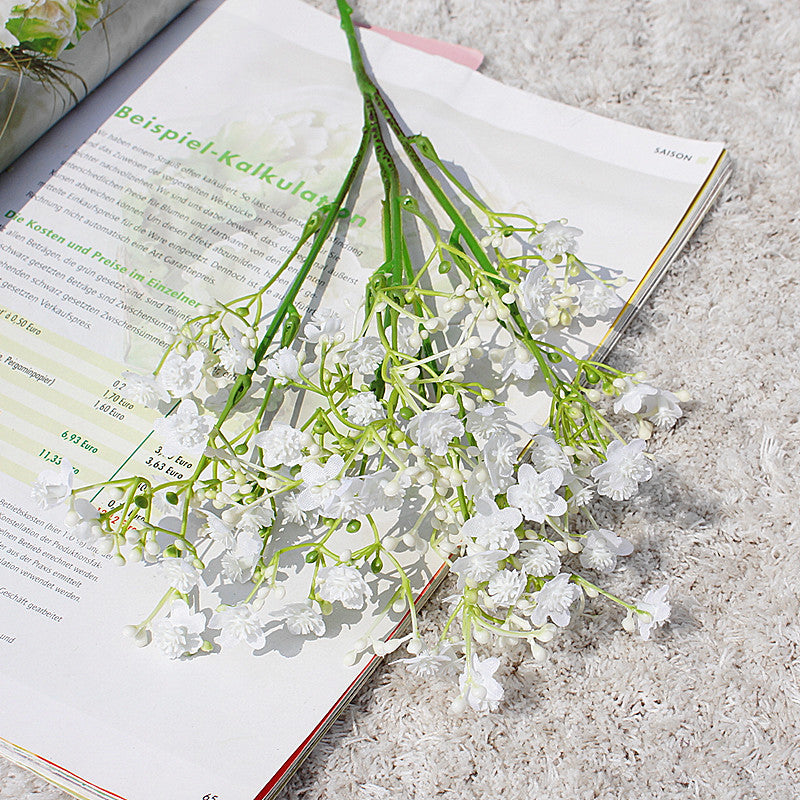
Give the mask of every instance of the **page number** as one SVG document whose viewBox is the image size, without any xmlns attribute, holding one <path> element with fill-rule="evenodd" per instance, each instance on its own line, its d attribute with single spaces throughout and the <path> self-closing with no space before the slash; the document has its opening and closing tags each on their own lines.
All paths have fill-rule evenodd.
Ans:
<svg viewBox="0 0 800 800">
<path fill-rule="evenodd" d="M 204 800 L 218 800 L 218 796 L 214 794 L 207 794 L 201 799 Z"/>
</svg>

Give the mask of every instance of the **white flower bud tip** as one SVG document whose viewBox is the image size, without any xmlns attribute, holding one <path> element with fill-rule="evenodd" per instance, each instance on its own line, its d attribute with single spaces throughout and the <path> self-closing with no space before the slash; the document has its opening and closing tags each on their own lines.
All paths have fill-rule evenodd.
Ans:
<svg viewBox="0 0 800 800">
<path fill-rule="evenodd" d="M 546 643 L 550 641 L 554 638 L 555 633 L 553 629 L 549 627 L 544 627 L 534 633 L 534 637 L 539 641 L 543 643 Z"/>
<path fill-rule="evenodd" d="M 545 661 L 547 657 L 547 651 L 542 647 L 535 641 L 531 640 L 529 644 L 531 652 L 533 658 L 535 662 L 541 663 Z"/>
<path fill-rule="evenodd" d="M 356 663 L 357 657 L 357 653 L 354 651 L 350 651 L 346 653 L 343 659 L 344 666 L 352 666 Z"/>
<path fill-rule="evenodd" d="M 454 700 L 451 704 L 449 708 L 449 712 L 454 715 L 463 713 L 466 709 L 466 700 L 460 696 Z"/>
<path fill-rule="evenodd" d="M 486 644 L 490 641 L 490 636 L 489 632 L 483 629 L 478 629 L 473 632 L 473 637 L 478 643 L 482 644 Z"/>
<path fill-rule="evenodd" d="M 151 641 L 152 637 L 150 631 L 146 629 L 138 631 L 134 637 L 134 643 L 139 647 L 143 647 L 148 645 Z"/>
<path fill-rule="evenodd" d="M 487 692 L 486 688 L 481 685 L 477 685 L 471 689 L 471 693 L 479 700 L 485 699 Z"/>
<path fill-rule="evenodd" d="M 422 652 L 423 648 L 423 644 L 418 638 L 413 638 L 407 643 L 406 647 L 407 651 L 412 655 L 417 655 Z"/>
<path fill-rule="evenodd" d="M 415 547 L 417 540 L 413 533 L 407 533 L 403 535 L 402 540 L 405 545 L 409 547 Z"/>
<path fill-rule="evenodd" d="M 575 553 L 579 553 L 583 549 L 581 543 L 570 538 L 567 542 L 567 547 L 570 552 Z"/>
<path fill-rule="evenodd" d="M 392 610 L 396 613 L 403 613 L 406 608 L 406 602 L 403 598 L 399 598 L 394 601 L 392 606 Z"/>
</svg>

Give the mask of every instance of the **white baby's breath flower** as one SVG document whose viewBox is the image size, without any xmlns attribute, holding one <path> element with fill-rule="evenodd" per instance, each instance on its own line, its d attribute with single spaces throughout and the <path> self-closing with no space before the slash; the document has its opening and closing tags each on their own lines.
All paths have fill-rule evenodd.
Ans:
<svg viewBox="0 0 800 800">
<path fill-rule="evenodd" d="M 528 313 L 530 320 L 544 320 L 551 300 L 554 293 L 554 289 L 551 283 L 547 279 L 547 268 L 544 264 L 530 270 L 519 286 L 520 303 L 524 311 Z"/>
<path fill-rule="evenodd" d="M 163 453 L 167 458 L 179 455 L 201 455 L 205 448 L 208 436 L 213 426 L 212 418 L 204 416 L 198 412 L 197 404 L 192 399 L 183 399 L 176 410 L 166 417 L 154 421 L 153 425 L 154 431 L 163 443 Z"/>
<path fill-rule="evenodd" d="M 352 519 L 366 513 L 360 497 L 360 490 L 364 487 L 363 478 L 346 477 L 339 482 L 339 486 L 329 494 L 328 499 L 321 508 L 321 512 L 325 517 L 335 518 Z"/>
<path fill-rule="evenodd" d="M 220 349 L 218 355 L 220 365 L 228 372 L 237 375 L 244 374 L 247 370 L 255 367 L 255 363 L 253 359 L 253 350 L 247 345 L 243 343 L 237 338 L 232 338 L 223 345 Z"/>
<path fill-rule="evenodd" d="M 578 508 L 588 505 L 594 495 L 594 489 L 590 481 L 571 472 L 565 474 L 564 480 L 564 484 L 569 490 L 571 495 L 567 503 L 573 508 Z"/>
<path fill-rule="evenodd" d="M 221 561 L 223 572 L 228 579 L 234 582 L 243 583 L 250 579 L 260 556 L 263 545 L 261 538 L 256 534 L 249 531 L 241 531 L 236 534 L 233 548 L 223 553 Z"/>
<path fill-rule="evenodd" d="M 206 520 L 200 531 L 201 535 L 208 535 L 213 540 L 221 545 L 226 550 L 232 549 L 235 545 L 235 534 L 233 527 L 211 512 L 204 512 Z"/>
<path fill-rule="evenodd" d="M 356 372 L 364 376 L 371 375 L 380 366 L 386 353 L 384 346 L 377 337 L 370 336 L 358 339 L 347 352 L 345 356 L 346 363 Z"/>
<path fill-rule="evenodd" d="M 485 404 L 477 407 L 465 416 L 466 429 L 483 444 L 493 436 L 507 432 L 509 423 L 508 418 L 509 411 L 502 406 Z"/>
<path fill-rule="evenodd" d="M 565 474 L 570 472 L 570 464 L 569 459 L 549 429 L 544 432 L 539 433 L 534 436 L 528 452 L 530 460 L 538 472 L 542 472 L 548 468 L 557 467 Z"/>
<path fill-rule="evenodd" d="M 343 324 L 341 317 L 335 312 L 328 308 L 323 308 L 317 312 L 314 316 L 306 325 L 303 332 L 306 340 L 313 343 L 330 344 L 336 344 L 343 340 L 344 336 L 342 332 Z"/>
<path fill-rule="evenodd" d="M 622 301 L 612 289 L 599 281 L 591 280 L 580 285 L 580 315 L 586 318 L 603 318 L 612 310 L 622 306 Z"/>
<path fill-rule="evenodd" d="M 256 535 L 260 534 L 261 530 L 268 527 L 274 519 L 274 510 L 269 502 L 261 501 L 261 502 L 250 504 L 240 509 L 237 525 L 237 530 L 250 533 L 252 535 Z"/>
<path fill-rule="evenodd" d="M 121 392 L 127 399 L 151 408 L 157 408 L 160 402 L 168 402 L 170 398 L 169 394 L 153 375 L 141 375 L 128 371 L 124 371 L 121 376 L 125 382 L 125 387 Z"/>
<path fill-rule="evenodd" d="M 498 658 L 492 657 L 481 661 L 477 656 L 473 656 L 471 670 L 469 677 L 466 669 L 459 679 L 459 683 L 463 697 L 474 710 L 483 712 L 496 710 L 504 694 L 504 690 L 501 684 L 493 677 L 499 666 L 500 662 Z"/>
<path fill-rule="evenodd" d="M 530 464 L 522 464 L 518 471 L 518 482 L 507 489 L 507 501 L 512 505 L 520 509 L 527 520 L 539 523 L 544 522 L 547 516 L 559 516 L 565 513 L 567 509 L 566 500 L 556 493 L 563 483 L 563 472 L 555 466 L 538 474 Z"/>
<path fill-rule="evenodd" d="M 185 398 L 198 387 L 202 379 L 202 374 L 205 358 L 201 351 L 195 350 L 190 356 L 184 357 L 174 351 L 169 354 L 158 372 L 157 381 L 162 390 L 177 398 Z"/>
<path fill-rule="evenodd" d="M 524 552 L 521 556 L 521 565 L 527 574 L 537 577 L 553 576 L 558 574 L 561 564 L 559 551 L 553 544 L 543 541 L 527 541 L 524 548 Z"/>
<path fill-rule="evenodd" d="M 296 492 L 292 492 L 284 495 L 281 505 L 281 512 L 283 519 L 290 523 L 310 528 L 314 528 L 317 523 L 319 514 L 314 511 L 308 511 L 302 508 L 299 501 L 300 493 Z"/>
<path fill-rule="evenodd" d="M 347 609 L 361 609 L 370 597 L 372 593 L 368 585 L 358 570 L 353 567 L 345 565 L 335 565 L 328 567 L 324 567 L 319 570 L 317 578 L 317 593 L 320 599 L 331 603 L 338 601 Z"/>
<path fill-rule="evenodd" d="M 325 623 L 323 617 L 310 601 L 289 604 L 277 611 L 272 613 L 272 617 L 284 621 L 289 632 L 295 635 L 308 635 L 323 636 L 325 632 Z"/>
<path fill-rule="evenodd" d="M 296 353 L 288 347 L 284 347 L 275 352 L 263 365 L 267 375 L 275 379 L 276 385 L 280 386 L 292 381 L 296 382 L 300 380 L 300 362 Z"/>
<path fill-rule="evenodd" d="M 499 562 L 508 556 L 501 550 L 493 550 L 460 557 L 451 564 L 451 571 L 459 576 L 459 590 L 463 589 L 465 585 L 475 586 L 490 579 L 499 569 Z"/>
<path fill-rule="evenodd" d="M 263 624 L 249 605 L 244 604 L 236 606 L 224 606 L 212 615 L 209 623 L 210 627 L 222 629 L 218 640 L 222 648 L 232 647 L 240 643 L 244 643 L 254 651 L 263 648 L 266 639 Z"/>
<path fill-rule="evenodd" d="M 638 414 L 651 420 L 660 427 L 671 427 L 682 415 L 678 398 L 674 393 L 654 387 L 646 383 L 634 383 L 629 379 L 625 380 L 625 391 L 615 401 L 613 410 L 617 413 L 624 410 L 632 414 Z"/>
<path fill-rule="evenodd" d="M 170 586 L 183 594 L 187 593 L 197 586 L 200 579 L 200 573 L 196 567 L 182 558 L 176 558 L 166 558 L 160 562 L 162 575 L 166 578 Z"/>
<path fill-rule="evenodd" d="M 50 510 L 67 501 L 72 492 L 74 473 L 71 463 L 64 458 L 58 471 L 52 470 L 45 470 L 40 473 L 32 487 L 32 496 L 38 507 L 43 510 Z"/>
<path fill-rule="evenodd" d="M 645 640 L 649 639 L 650 634 L 653 628 L 659 626 L 669 619 L 671 611 L 670 604 L 665 600 L 669 586 L 665 585 L 655 590 L 648 591 L 643 600 L 636 604 L 637 608 L 644 613 L 635 615 L 641 637 Z"/>
<path fill-rule="evenodd" d="M 153 641 L 169 658 L 174 659 L 195 653 L 200 649 L 203 643 L 202 635 L 206 626 L 205 616 L 201 613 L 192 614 L 188 605 L 180 600 L 176 600 L 171 604 L 169 614 L 155 622 L 151 626 Z"/>
<path fill-rule="evenodd" d="M 566 573 L 561 573 L 545 583 L 542 589 L 530 595 L 537 604 L 530 614 L 531 623 L 538 627 L 544 625 L 549 617 L 556 625 L 563 627 L 570 623 L 570 605 L 581 596 L 581 591 L 579 587 L 570 581 L 571 576 Z"/>
<path fill-rule="evenodd" d="M 503 380 L 507 380 L 512 377 L 521 380 L 530 380 L 538 373 L 538 366 L 535 358 L 522 360 L 520 353 L 517 348 L 506 348 L 502 353 L 499 366 Z"/>
<path fill-rule="evenodd" d="M 467 543 L 469 553 L 491 550 L 501 550 L 508 554 L 516 553 L 519 548 L 519 539 L 516 533 L 516 529 L 523 521 L 522 513 L 516 508 L 510 507 L 500 509 L 493 500 L 479 500 L 476 506 L 476 514 L 465 522 L 461 528 L 460 535 L 461 540 Z M 472 541 L 479 547 L 470 548 Z"/>
<path fill-rule="evenodd" d="M 681 417 L 683 412 L 679 405 L 677 396 L 673 393 L 666 390 L 659 390 L 657 395 L 645 404 L 644 415 L 660 428 L 670 428 Z"/>
<path fill-rule="evenodd" d="M 560 221 L 549 221 L 540 233 L 531 237 L 530 241 L 534 246 L 538 246 L 542 255 L 545 259 L 550 260 L 567 253 L 573 253 L 577 251 L 577 237 L 581 235 L 583 231 L 577 227 L 566 226 Z"/>
<path fill-rule="evenodd" d="M 437 650 L 433 650 L 423 649 L 420 653 L 410 658 L 399 659 L 411 673 L 417 677 L 428 678 L 448 667 L 451 666 L 454 660 L 452 654 L 448 651 L 441 652 Z"/>
<path fill-rule="evenodd" d="M 461 421 L 450 412 L 431 409 L 420 413 L 411 419 L 408 426 L 408 432 L 412 439 L 435 455 L 442 456 L 447 453 L 450 442 L 464 433 L 464 427 Z"/>
<path fill-rule="evenodd" d="M 616 567 L 617 557 L 629 555 L 633 552 L 633 545 L 625 539 L 616 535 L 612 531 L 600 528 L 586 531 L 580 556 L 580 561 L 583 567 L 609 573 Z"/>
<path fill-rule="evenodd" d="M 625 378 L 620 388 L 621 392 L 620 396 L 615 399 L 613 407 L 615 413 L 620 413 L 624 410 L 631 414 L 635 414 L 640 412 L 647 398 L 657 394 L 658 390 L 649 384 L 642 382 L 636 383 L 630 378 Z"/>
<path fill-rule="evenodd" d="M 524 572 L 506 569 L 497 572 L 490 578 L 487 590 L 488 594 L 496 605 L 506 607 L 514 606 L 527 586 L 527 576 Z"/>
<path fill-rule="evenodd" d="M 281 465 L 290 466 L 300 464 L 304 457 L 303 449 L 311 444 L 313 440 L 308 434 L 282 422 L 273 422 L 268 430 L 259 432 L 251 440 L 252 444 L 261 448 L 265 467 L 276 467 Z"/>
<path fill-rule="evenodd" d="M 502 433 L 492 436 L 482 449 L 483 465 L 488 475 L 488 483 L 493 493 L 498 494 L 506 490 L 513 481 L 513 472 L 519 457 L 520 447 L 515 437 L 508 433 Z"/>
<path fill-rule="evenodd" d="M 83 498 L 76 498 L 71 509 L 66 516 L 64 524 L 67 532 L 84 541 L 95 542 L 99 540 L 102 535 L 102 531 L 99 521 L 99 511 L 92 503 Z"/>
<path fill-rule="evenodd" d="M 590 473 L 597 482 L 597 490 L 599 494 L 610 497 L 615 500 L 627 500 L 637 492 L 639 483 L 649 480 L 652 476 L 653 470 L 645 452 L 646 442 L 641 439 L 633 439 L 628 445 L 616 440 L 609 444 L 606 454 L 606 462 L 594 467 Z"/>
<path fill-rule="evenodd" d="M 299 507 L 305 511 L 321 509 L 326 505 L 341 486 L 339 476 L 344 467 L 344 460 L 341 455 L 335 454 L 323 465 L 313 462 L 308 462 L 302 465 L 299 475 L 303 482 L 297 501 Z"/>
<path fill-rule="evenodd" d="M 368 391 L 362 391 L 348 398 L 341 406 L 346 412 L 347 417 L 356 425 L 366 426 L 371 423 L 385 418 L 386 414 L 384 408 L 372 392 Z"/>
</svg>

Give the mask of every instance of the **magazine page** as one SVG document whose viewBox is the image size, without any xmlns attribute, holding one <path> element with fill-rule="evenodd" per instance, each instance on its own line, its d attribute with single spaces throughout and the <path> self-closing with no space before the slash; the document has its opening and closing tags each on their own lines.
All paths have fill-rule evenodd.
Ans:
<svg viewBox="0 0 800 800">
<path fill-rule="evenodd" d="M 108 479 L 123 466 L 180 476 L 193 467 L 190 457 L 163 457 L 151 432 L 155 414 L 125 398 L 123 371 L 150 372 L 178 325 L 202 305 L 228 300 L 264 284 L 294 245 L 310 213 L 333 197 L 353 157 L 361 132 L 361 107 L 338 22 L 295 1 L 228 0 L 51 178 L 24 207 L 3 209 L 7 223 L 0 236 L 0 427 L 3 494 L 0 503 L 0 703 L 4 711 L 0 737 L 115 795 L 136 800 L 157 796 L 249 800 L 276 774 L 365 669 L 370 657 L 345 665 L 359 637 L 388 635 L 399 619 L 333 613 L 322 638 L 290 636 L 275 622 L 262 649 L 204 654 L 171 662 L 153 647 L 138 649 L 121 635 L 122 625 L 143 619 L 167 584 L 160 570 L 143 566 L 122 567 L 63 529 L 63 511 L 41 512 L 31 500 L 31 486 L 42 469 L 72 468 L 81 484 Z M 722 145 L 692 142 L 620 125 L 510 89 L 442 59 L 413 51 L 366 30 L 362 35 L 371 66 L 410 129 L 426 132 L 447 160 L 466 173 L 473 190 L 497 208 L 529 213 L 543 220 L 565 218 L 583 230 L 580 253 L 587 263 L 630 280 L 619 292 L 620 307 L 632 298 L 721 157 Z M 362 179 L 358 200 L 348 205 L 330 250 L 316 264 L 317 283 L 297 303 L 303 314 L 325 305 L 352 319 L 381 253 L 381 181 L 373 164 Z M 616 311 L 570 337 L 578 355 L 594 350 L 613 325 Z M 414 571 L 415 589 L 422 590 L 443 565 L 432 555 Z M 386 590 L 376 576 L 366 575 L 376 612 Z M 298 584 L 296 598 L 268 599 L 265 614 L 304 594 Z M 57 719 L 69 725 L 69 737 L 44 721 Z M 208 56 L 222 49 L 230 55 L 222 66 Z"/>
</svg>

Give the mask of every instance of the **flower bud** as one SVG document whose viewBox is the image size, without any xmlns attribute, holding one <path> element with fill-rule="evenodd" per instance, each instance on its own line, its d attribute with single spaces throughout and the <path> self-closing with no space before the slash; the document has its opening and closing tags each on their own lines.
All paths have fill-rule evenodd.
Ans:
<svg viewBox="0 0 800 800">
<path fill-rule="evenodd" d="M 638 438 L 645 440 L 649 440 L 652 436 L 654 428 L 653 424 L 650 420 L 644 419 L 640 419 L 639 422 L 637 434 Z"/>
<path fill-rule="evenodd" d="M 622 624 L 623 629 L 629 632 L 633 632 L 636 627 L 636 623 L 634 618 L 632 614 L 628 612 L 628 615 L 623 619 Z"/>
<path fill-rule="evenodd" d="M 543 627 L 533 633 L 534 638 L 543 643 L 547 643 L 553 639 L 555 634 L 553 627 Z"/>
<path fill-rule="evenodd" d="M 490 633 L 484 629 L 480 628 L 474 630 L 473 635 L 474 640 L 480 644 L 487 644 L 490 639 Z"/>
<path fill-rule="evenodd" d="M 449 708 L 449 713 L 454 714 L 459 714 L 463 713 L 466 709 L 466 701 L 461 695 L 452 702 Z"/>
<path fill-rule="evenodd" d="M 535 640 L 531 639 L 529 645 L 533 659 L 538 663 L 541 663 L 545 661 L 547 657 L 547 651 L 542 647 Z"/>
<path fill-rule="evenodd" d="M 417 638 L 413 638 L 407 643 L 406 647 L 407 651 L 412 655 L 418 655 L 423 649 L 423 643 Z"/>
<path fill-rule="evenodd" d="M 134 638 L 134 642 L 137 646 L 142 647 L 147 646 L 151 641 L 152 637 L 150 631 L 146 629 L 144 629 L 135 634 Z"/>
</svg>

